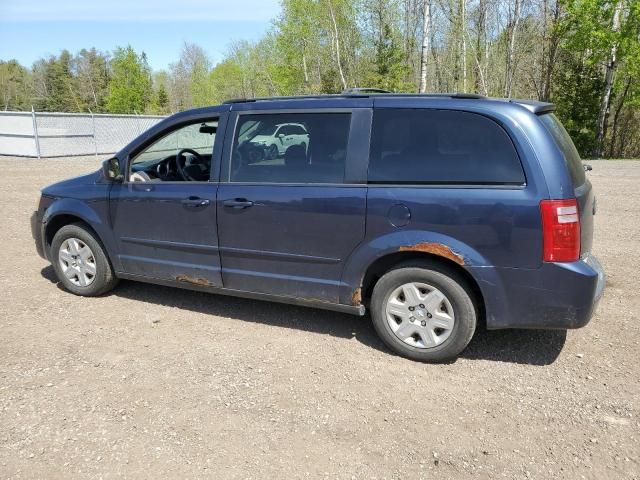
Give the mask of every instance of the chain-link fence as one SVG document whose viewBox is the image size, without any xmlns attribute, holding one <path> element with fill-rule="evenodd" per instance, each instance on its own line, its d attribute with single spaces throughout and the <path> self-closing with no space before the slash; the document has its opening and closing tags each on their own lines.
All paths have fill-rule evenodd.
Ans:
<svg viewBox="0 0 640 480">
<path fill-rule="evenodd" d="M 115 153 L 137 136 L 164 118 L 159 116 L 57 113 L 33 112 L 0 112 L 0 155 L 35 157 L 53 157 L 87 155 L 98 155 Z"/>
</svg>

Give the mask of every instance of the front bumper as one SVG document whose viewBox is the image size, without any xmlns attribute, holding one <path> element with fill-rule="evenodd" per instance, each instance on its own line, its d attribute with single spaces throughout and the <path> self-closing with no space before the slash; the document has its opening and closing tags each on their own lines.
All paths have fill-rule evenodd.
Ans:
<svg viewBox="0 0 640 480">
<path fill-rule="evenodd" d="M 604 270 L 594 255 L 588 254 L 578 261 L 569 263 L 544 263 L 539 269 L 494 268 L 473 272 L 483 277 L 479 283 L 483 294 L 488 328 L 492 329 L 509 328 L 572 329 L 583 327 L 589 322 L 603 294 L 606 280 Z"/>
<path fill-rule="evenodd" d="M 32 236 L 33 237 L 38 255 L 43 258 L 46 259 L 43 240 L 43 226 L 41 218 L 38 211 L 34 211 L 31 216 L 30 220 Z"/>
</svg>

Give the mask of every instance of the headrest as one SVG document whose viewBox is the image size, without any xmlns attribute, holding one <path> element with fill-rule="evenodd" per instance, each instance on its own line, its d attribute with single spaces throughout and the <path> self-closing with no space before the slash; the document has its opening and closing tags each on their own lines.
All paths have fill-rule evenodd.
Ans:
<svg viewBox="0 0 640 480">
<path fill-rule="evenodd" d="M 286 151 L 284 157 L 284 162 L 287 167 L 300 167 L 304 166 L 308 164 L 307 159 L 305 145 L 291 145 Z"/>
</svg>

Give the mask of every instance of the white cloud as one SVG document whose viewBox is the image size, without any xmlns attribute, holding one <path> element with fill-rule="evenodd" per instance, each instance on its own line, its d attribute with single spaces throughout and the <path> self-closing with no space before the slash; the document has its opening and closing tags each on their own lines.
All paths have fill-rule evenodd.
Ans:
<svg viewBox="0 0 640 480">
<path fill-rule="evenodd" d="M 128 0 L 0 0 L 0 21 L 117 21 L 140 22 L 189 21 L 211 21 L 222 22 L 241 21 L 246 22 L 255 21 L 264 22 L 276 17 L 279 11 L 279 0 Z"/>
</svg>

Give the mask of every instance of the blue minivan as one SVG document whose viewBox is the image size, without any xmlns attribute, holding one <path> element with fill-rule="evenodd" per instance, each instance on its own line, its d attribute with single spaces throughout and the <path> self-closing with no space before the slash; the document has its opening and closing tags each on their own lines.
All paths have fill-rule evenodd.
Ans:
<svg viewBox="0 0 640 480">
<path fill-rule="evenodd" d="M 604 272 L 591 251 L 596 201 L 577 150 L 555 114 L 553 104 L 524 100 L 493 99 L 469 94 L 433 95 L 375 93 L 359 89 L 338 95 L 233 100 L 221 105 L 182 112 L 165 119 L 103 163 L 101 170 L 43 188 L 38 210 L 32 215 L 32 229 L 38 253 L 51 262 L 64 288 L 77 295 L 96 296 L 113 289 L 120 278 L 258 299 L 269 300 L 370 316 L 380 337 L 392 351 L 411 359 L 435 362 L 453 359 L 468 345 L 480 321 L 488 328 L 579 328 L 588 322 L 604 289 Z"/>
</svg>

